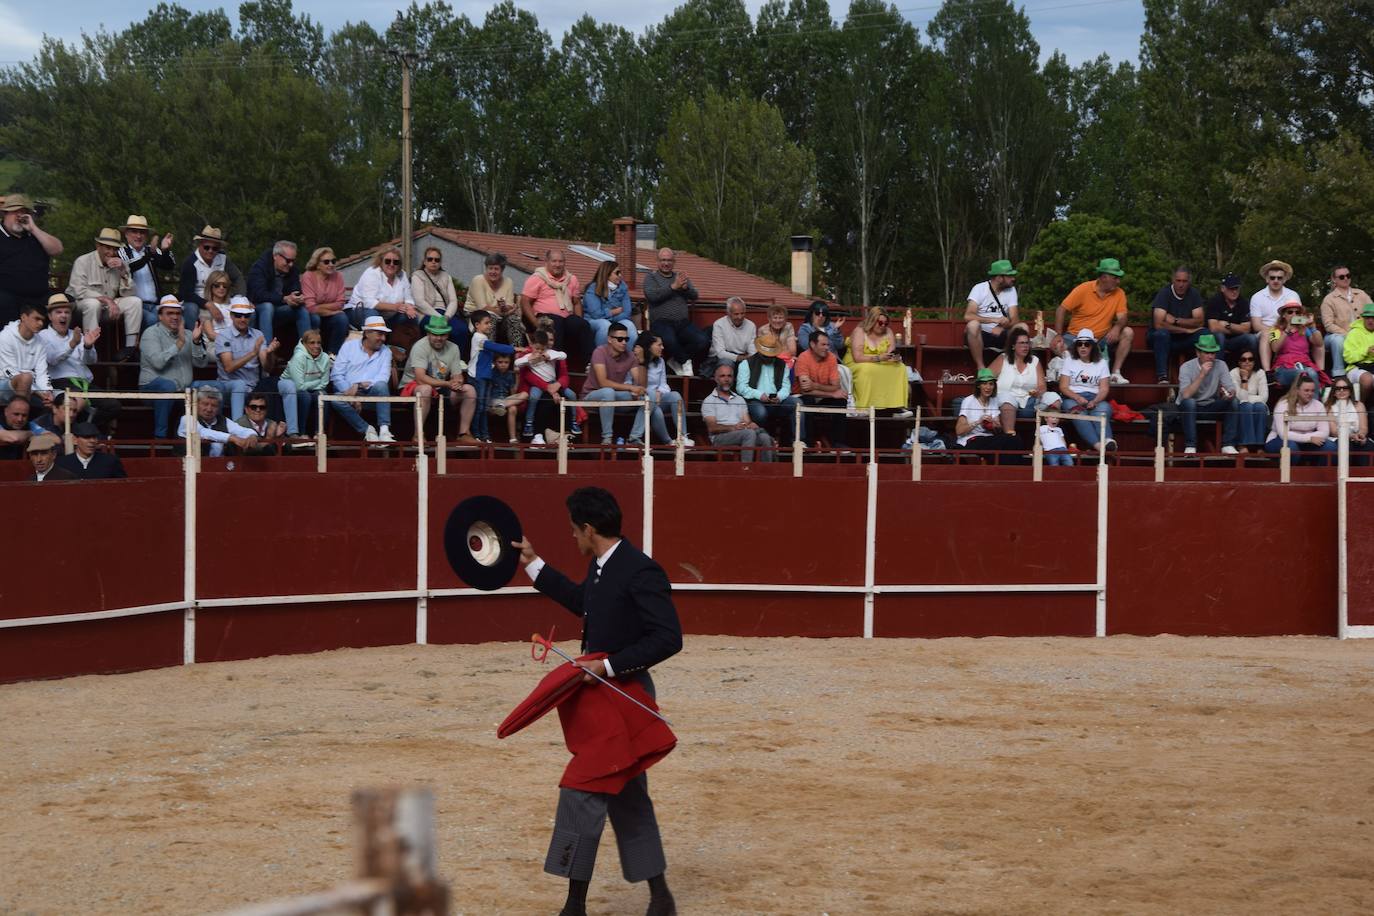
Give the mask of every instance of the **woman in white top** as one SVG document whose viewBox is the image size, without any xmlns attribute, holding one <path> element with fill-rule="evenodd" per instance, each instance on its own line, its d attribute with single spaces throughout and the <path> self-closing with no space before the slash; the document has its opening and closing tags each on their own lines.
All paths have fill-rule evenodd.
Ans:
<svg viewBox="0 0 1374 916">
<path fill-rule="evenodd" d="M 1105 448 L 1113 451 L 1117 446 L 1112 436 L 1109 369 L 1093 332 L 1083 328 L 1073 340 L 1072 352 L 1065 359 L 1058 382 L 1060 393 L 1069 412 L 1082 413 L 1105 418 Z M 1094 420 L 1073 420 L 1077 434 L 1088 448 L 1097 448 L 1099 441 L 1099 424 Z"/>
<path fill-rule="evenodd" d="M 1003 430 L 1013 431 L 1016 418 L 1035 418 L 1037 406 L 1056 410 L 1061 400 L 1059 395 L 1048 390 L 1043 366 L 1037 357 L 1031 353 L 1030 336 L 1026 329 L 1018 326 L 1010 332 L 1006 353 L 999 355 L 988 368 L 997 376 L 997 394 Z"/>
<path fill-rule="evenodd" d="M 367 317 L 380 314 L 390 327 L 398 321 L 414 323 L 418 314 L 409 281 L 401 270 L 401 253 L 399 248 L 382 249 L 374 255 L 371 266 L 365 271 L 355 285 L 346 307 L 350 322 L 354 328 L 361 329 Z"/>
<path fill-rule="evenodd" d="M 676 441 L 668 434 L 664 414 L 665 407 L 673 414 L 676 427 L 682 435 L 684 446 L 691 447 L 695 443 L 685 435 L 685 416 L 682 410 L 682 398 L 680 393 L 670 388 L 666 380 L 667 374 L 664 360 L 662 339 L 655 334 L 646 331 L 635 340 L 634 351 L 639 363 L 638 367 L 634 370 L 638 383 L 643 385 L 655 404 L 650 417 L 651 430 L 664 444 Z"/>
<path fill-rule="evenodd" d="M 199 319 L 202 325 L 204 334 L 210 341 L 214 341 L 220 333 L 233 331 L 229 311 L 232 282 L 227 272 L 215 270 L 207 276 L 204 288 L 205 303 L 201 308 Z"/>
<path fill-rule="evenodd" d="M 1290 449 L 1305 452 L 1335 452 L 1337 446 L 1330 438 L 1330 424 L 1325 406 L 1316 396 L 1316 382 L 1303 375 L 1291 386 L 1286 396 L 1274 407 L 1273 426 L 1264 447 L 1265 452 L 1276 454 L 1281 451 L 1285 435 Z M 1306 463 L 1327 463 L 1324 458 L 1319 459 L 1315 457 L 1301 459 Z"/>
<path fill-rule="evenodd" d="M 1238 412 L 1238 432 L 1239 452 L 1248 454 L 1252 448 L 1262 448 L 1269 428 L 1268 400 L 1269 394 L 1266 373 L 1259 369 L 1255 349 L 1247 347 L 1239 354 L 1237 366 L 1230 371 L 1235 393 L 1235 407 Z"/>
<path fill-rule="evenodd" d="M 1008 451 L 1025 453 L 1026 448 L 1019 438 L 1005 431 L 1002 425 L 1002 414 L 997 401 L 998 379 L 991 369 L 978 369 L 973 394 L 965 397 L 961 403 L 955 430 L 957 446 L 962 449 L 977 451 Z M 999 459 L 998 463 L 1024 463 L 1024 454 L 1015 460 Z"/>
<path fill-rule="evenodd" d="M 1347 430 L 1349 449 L 1352 453 L 1374 451 L 1374 444 L 1368 440 L 1368 420 L 1366 411 L 1360 403 L 1353 400 L 1353 387 L 1350 381 L 1342 376 L 1333 381 L 1324 404 L 1330 421 L 1328 437 L 1339 449 L 1339 430 L 1343 427 Z M 1352 455 L 1351 463 L 1357 466 L 1367 466 L 1370 460 L 1367 455 Z"/>
</svg>

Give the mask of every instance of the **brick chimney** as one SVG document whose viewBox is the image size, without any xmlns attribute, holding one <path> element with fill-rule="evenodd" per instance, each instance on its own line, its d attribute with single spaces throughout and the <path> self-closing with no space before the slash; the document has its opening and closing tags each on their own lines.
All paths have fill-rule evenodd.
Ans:
<svg viewBox="0 0 1374 916">
<path fill-rule="evenodd" d="M 791 288 L 794 293 L 805 296 L 813 296 L 813 256 L 814 242 L 810 235 L 793 235 L 791 239 Z"/>
<path fill-rule="evenodd" d="M 615 258 L 622 271 L 622 278 L 631 292 L 637 288 L 637 280 L 635 242 L 637 219 L 627 216 L 613 219 L 613 233 Z"/>
</svg>

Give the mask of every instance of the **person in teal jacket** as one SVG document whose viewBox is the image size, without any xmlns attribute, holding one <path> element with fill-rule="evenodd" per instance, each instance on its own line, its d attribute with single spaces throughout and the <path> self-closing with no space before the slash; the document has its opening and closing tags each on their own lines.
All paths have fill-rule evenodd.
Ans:
<svg viewBox="0 0 1374 916">
<path fill-rule="evenodd" d="M 328 388 L 332 356 L 323 350 L 321 332 L 313 329 L 305 332 L 297 344 L 283 373 L 294 385 L 297 402 L 297 416 L 301 418 L 301 426 L 308 431 L 317 419 L 317 396 Z"/>
</svg>

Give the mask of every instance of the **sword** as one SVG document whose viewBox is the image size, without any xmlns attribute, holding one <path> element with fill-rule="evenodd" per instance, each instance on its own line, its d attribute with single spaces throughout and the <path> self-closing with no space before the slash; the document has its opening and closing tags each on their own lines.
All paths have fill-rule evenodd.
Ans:
<svg viewBox="0 0 1374 916">
<path fill-rule="evenodd" d="M 538 662 L 545 662 L 550 650 L 580 669 L 627 700 L 670 726 L 672 723 L 662 714 L 647 706 L 628 694 L 609 680 L 591 671 L 553 644 L 552 640 L 555 630 L 551 629 L 550 636 L 546 638 L 537 633 L 532 634 L 531 657 Z M 543 651 L 538 651 L 541 646 Z"/>
</svg>

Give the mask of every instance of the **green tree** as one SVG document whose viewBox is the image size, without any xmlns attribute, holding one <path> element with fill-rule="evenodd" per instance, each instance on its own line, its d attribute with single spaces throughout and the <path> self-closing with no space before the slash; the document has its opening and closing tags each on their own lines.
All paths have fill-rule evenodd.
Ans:
<svg viewBox="0 0 1374 916">
<path fill-rule="evenodd" d="M 1166 255 L 1157 248 L 1145 230 L 1110 222 L 1096 216 L 1074 215 L 1049 225 L 1040 234 L 1020 265 L 1017 287 L 1024 317 L 1036 310 L 1044 310 L 1047 325 L 1052 325 L 1054 310 L 1073 287 L 1095 276 L 1094 269 L 1101 258 L 1113 257 L 1119 260 L 1125 273 L 1122 282 L 1130 309 L 1137 314 L 1144 314 L 1158 289 L 1168 281 L 1172 267 Z"/>
<path fill-rule="evenodd" d="M 656 91 L 668 99 L 703 98 L 709 88 L 729 96 L 747 90 L 757 69 L 753 24 L 742 0 L 687 0 L 658 24 L 647 29 L 643 41 L 656 81 Z"/>
<path fill-rule="evenodd" d="M 779 112 L 766 103 L 740 96 L 730 100 L 709 89 L 702 103 L 686 100 L 672 116 L 658 150 L 664 164 L 658 211 L 665 242 L 746 271 L 781 279 L 787 277 L 790 261 L 789 236 L 806 231 L 808 214 L 814 202 L 815 168 L 813 155 L 788 139 Z"/>
<path fill-rule="evenodd" d="M 1368 216 L 1374 209 L 1374 155 L 1353 132 L 1339 132 L 1333 140 L 1317 143 L 1309 150 L 1276 155 L 1258 163 L 1237 185 L 1238 196 L 1246 208 L 1246 216 L 1239 228 L 1239 253 L 1234 266 L 1239 274 L 1252 278 L 1259 265 L 1275 257 L 1288 262 L 1295 268 L 1295 282 L 1305 297 L 1317 300 L 1326 292 L 1324 284 L 1336 259 L 1352 268 L 1358 277 L 1374 277 L 1374 231 Z"/>
<path fill-rule="evenodd" d="M 1114 66 L 1106 54 L 1071 69 L 1057 51 L 1045 65 L 1045 75 L 1053 94 L 1072 119 L 1069 147 L 1064 154 L 1067 167 L 1060 169 L 1059 200 L 1070 212 L 1095 215 L 1117 222 L 1131 224 L 1138 218 L 1134 208 L 1140 162 L 1148 150 L 1148 143 L 1139 135 L 1140 103 L 1135 67 L 1127 61 Z"/>
<path fill-rule="evenodd" d="M 1271 92 L 1246 84 L 1247 59 L 1269 43 L 1267 16 L 1276 4 L 1271 0 L 1146 0 L 1139 81 L 1141 104 L 1140 142 L 1143 148 L 1136 198 L 1142 224 L 1150 227 L 1173 258 L 1219 271 L 1233 259 L 1236 245 L 1236 229 L 1243 215 L 1232 192 L 1234 178 L 1244 172 L 1250 163 L 1282 142 L 1278 132 L 1280 106 Z M 1270 77 L 1265 88 L 1272 91 L 1276 82 Z"/>
<path fill-rule="evenodd" d="M 886 298 L 889 279 L 911 220 L 914 185 L 908 161 L 923 54 L 915 30 L 893 7 L 878 0 L 855 0 L 834 44 L 837 51 L 830 75 L 824 82 L 817 101 L 817 120 L 827 125 L 827 137 L 815 146 L 823 215 L 823 230 L 836 242 L 829 248 L 841 289 L 852 290 L 852 298 L 866 307 Z"/>
<path fill-rule="evenodd" d="M 767 0 L 759 11 L 754 32 L 757 72 L 753 79 L 755 93 L 778 109 L 791 138 L 818 151 L 835 136 L 832 125 L 827 124 L 821 110 L 820 95 L 831 82 L 835 65 L 844 63 L 829 5 L 825 0 Z"/>
</svg>

